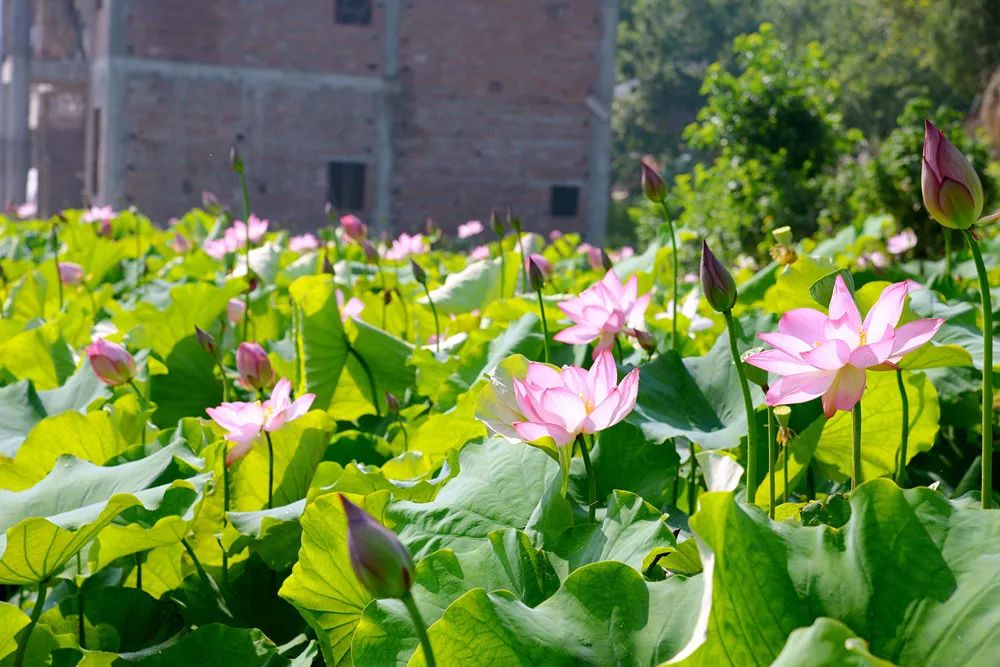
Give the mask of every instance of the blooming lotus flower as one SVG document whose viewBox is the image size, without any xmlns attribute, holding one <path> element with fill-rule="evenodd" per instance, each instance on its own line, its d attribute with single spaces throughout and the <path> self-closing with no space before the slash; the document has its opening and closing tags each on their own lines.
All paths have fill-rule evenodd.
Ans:
<svg viewBox="0 0 1000 667">
<path fill-rule="evenodd" d="M 212 420 L 227 431 L 225 439 L 236 444 L 227 454 L 225 464 L 229 466 L 246 455 L 262 432 L 275 432 L 285 424 L 298 418 L 307 412 L 315 398 L 315 394 L 305 394 L 294 401 L 290 401 L 291 383 L 283 378 L 276 385 L 269 399 L 263 402 L 229 402 L 206 410 Z"/>
<path fill-rule="evenodd" d="M 887 240 L 887 249 L 890 254 L 897 255 L 902 254 L 916 246 L 917 242 L 917 237 L 912 229 L 905 229 Z"/>
<path fill-rule="evenodd" d="M 879 251 L 872 251 L 874 252 L 864 254 L 858 257 L 857 262 L 858 268 L 865 269 L 870 266 L 876 270 L 881 270 L 885 268 L 889 265 L 889 261 L 885 254 Z"/>
<path fill-rule="evenodd" d="M 417 255 L 426 253 L 427 249 L 426 238 L 421 234 L 410 235 L 403 232 L 398 238 L 394 240 L 391 247 L 384 254 L 385 258 L 391 260 L 401 260 L 411 255 Z"/>
<path fill-rule="evenodd" d="M 802 403 L 821 396 L 825 414 L 830 418 L 839 410 L 851 410 L 860 400 L 866 386 L 866 369 L 878 370 L 891 369 L 908 353 L 927 343 L 944 323 L 943 318 L 919 319 L 897 327 L 910 286 L 906 281 L 887 286 L 863 320 L 853 298 L 842 277 L 837 275 L 827 315 L 810 307 L 788 311 L 779 322 L 779 332 L 759 334 L 760 338 L 775 348 L 748 356 L 745 362 L 781 377 L 769 387 L 766 398 L 767 405 Z"/>
<path fill-rule="evenodd" d="M 349 318 L 355 318 L 360 316 L 364 308 L 364 303 L 356 297 L 352 297 L 345 303 L 343 293 L 339 289 L 334 292 L 342 320 L 345 321 Z"/>
<path fill-rule="evenodd" d="M 259 218 L 255 215 L 251 213 L 249 216 L 249 238 L 251 243 L 257 243 L 262 240 L 267 231 L 269 224 L 268 220 Z M 242 221 L 236 220 L 227 232 L 231 231 L 235 237 L 239 245 L 236 247 L 241 247 L 245 244 L 247 236 L 247 225 Z"/>
<path fill-rule="evenodd" d="M 113 208 L 109 206 L 100 207 L 94 206 L 87 210 L 82 217 L 82 221 L 89 223 L 103 221 L 108 221 L 112 219 L 117 215 Z"/>
<path fill-rule="evenodd" d="M 490 250 L 488 246 L 484 245 L 481 245 L 474 248 L 470 253 L 470 258 L 474 260 L 484 260 L 490 258 Z"/>
<path fill-rule="evenodd" d="M 37 215 L 37 205 L 32 202 L 28 202 L 18 205 L 16 208 L 16 214 L 18 218 L 25 219 L 32 218 Z"/>
<path fill-rule="evenodd" d="M 76 263 L 72 262 L 58 262 L 58 267 L 59 279 L 62 284 L 69 286 L 74 286 L 80 284 L 84 276 L 84 271 L 83 267 Z"/>
<path fill-rule="evenodd" d="M 380 599 L 389 598 L 401 598 L 408 593 L 413 583 L 415 567 L 411 555 L 395 534 L 341 494 L 340 498 L 347 518 L 348 536 L 348 553 L 351 566 L 357 578 L 373 596 Z"/>
<path fill-rule="evenodd" d="M 128 383 L 136 374 L 136 364 L 131 354 L 121 345 L 99 338 L 87 347 L 85 351 L 88 357 L 91 367 L 98 379 L 107 385 L 114 387 Z"/>
<path fill-rule="evenodd" d="M 583 243 L 578 246 L 578 252 L 586 255 L 589 266 L 594 270 L 603 270 L 603 261 L 601 249 L 587 243 Z"/>
<path fill-rule="evenodd" d="M 345 236 L 355 241 L 360 241 L 366 237 L 367 233 L 367 227 L 356 215 L 348 214 L 340 217 L 340 226 Z"/>
<path fill-rule="evenodd" d="M 236 298 L 232 298 L 228 301 L 226 309 L 227 318 L 231 324 L 235 325 L 242 321 L 245 315 L 246 309 L 246 304 L 241 300 Z"/>
<path fill-rule="evenodd" d="M 553 339 L 570 344 L 587 344 L 597 339 L 593 355 L 595 360 L 602 351 L 610 349 L 619 333 L 629 334 L 643 325 L 646 310 L 650 301 L 651 293 L 637 297 L 638 279 L 634 274 L 624 286 L 613 269 L 607 272 L 602 280 L 588 288 L 577 297 L 561 302 L 558 306 L 575 324 L 556 334 Z"/>
<path fill-rule="evenodd" d="M 984 194 L 979 176 L 965 155 L 954 146 L 929 120 L 925 120 L 925 133 L 921 174 L 921 188 L 925 206 L 933 218 L 943 226 L 956 229 L 967 229 L 980 218 L 984 204 Z"/>
<path fill-rule="evenodd" d="M 239 382 L 245 389 L 259 391 L 271 386 L 274 380 L 274 374 L 266 352 L 257 342 L 243 342 L 238 347 L 236 353 L 236 361 L 239 374 Z"/>
<path fill-rule="evenodd" d="M 457 235 L 459 239 L 464 239 L 481 234 L 484 230 L 484 227 L 481 221 L 477 220 L 471 220 L 467 222 L 459 225 L 457 229 Z"/>
<path fill-rule="evenodd" d="M 315 235 L 308 233 L 289 238 L 289 249 L 297 253 L 318 248 L 320 244 L 319 240 Z"/>
</svg>

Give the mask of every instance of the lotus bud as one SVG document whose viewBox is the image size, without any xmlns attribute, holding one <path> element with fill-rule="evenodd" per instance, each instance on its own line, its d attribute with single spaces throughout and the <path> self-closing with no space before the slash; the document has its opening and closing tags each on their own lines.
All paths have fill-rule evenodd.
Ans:
<svg viewBox="0 0 1000 667">
<path fill-rule="evenodd" d="M 533 255 L 528 258 L 528 271 L 530 286 L 532 290 L 539 291 L 543 288 L 545 280 L 543 272 L 535 260 L 535 256 Z"/>
<path fill-rule="evenodd" d="M 599 248 L 600 258 L 600 263 L 602 267 L 605 271 L 610 271 L 613 267 L 613 263 L 610 257 L 602 247 L 600 250 Z"/>
<path fill-rule="evenodd" d="M 91 367 L 98 379 L 107 385 L 114 387 L 128 383 L 135 376 L 136 365 L 132 355 L 121 345 L 103 339 L 99 339 L 87 347 L 86 351 Z"/>
<path fill-rule="evenodd" d="M 386 289 L 383 293 L 383 301 L 385 305 L 391 304 L 392 300 L 392 296 L 393 290 L 391 289 Z"/>
<path fill-rule="evenodd" d="M 57 262 L 58 267 L 59 279 L 62 284 L 68 286 L 75 286 L 82 282 L 84 275 L 84 270 L 79 264 L 71 262 Z"/>
<path fill-rule="evenodd" d="M 230 153 L 230 160 L 231 166 L 234 172 L 240 175 L 244 174 L 244 163 L 235 144 L 231 146 Z"/>
<path fill-rule="evenodd" d="M 411 268 L 414 277 L 416 281 L 422 285 L 426 285 L 427 278 L 426 273 L 422 268 L 416 261 L 411 259 Z"/>
<path fill-rule="evenodd" d="M 394 533 L 386 528 L 367 513 L 341 494 L 340 498 L 347 518 L 349 559 L 353 570 L 358 579 L 375 598 L 401 598 L 409 592 L 413 582 L 414 563 L 410 554 Z"/>
<path fill-rule="evenodd" d="M 400 404 L 398 398 L 392 393 L 386 390 L 385 395 L 385 399 L 387 410 L 390 414 L 398 414 L 400 410 Z"/>
<path fill-rule="evenodd" d="M 216 342 L 213 336 L 195 324 L 195 332 L 198 343 L 205 351 L 214 357 L 217 349 L 216 346 Z"/>
<path fill-rule="evenodd" d="M 330 223 L 336 223 L 336 210 L 332 203 L 328 201 L 324 206 L 324 212 L 328 219 Z"/>
<path fill-rule="evenodd" d="M 513 214 L 512 210 L 508 205 L 506 212 L 506 219 L 513 229 L 519 234 L 521 233 L 522 229 L 522 223 L 521 219 Z"/>
<path fill-rule="evenodd" d="M 925 206 L 932 217 L 943 226 L 956 229 L 967 229 L 979 219 L 984 205 L 984 192 L 979 176 L 965 155 L 958 150 L 928 119 L 925 123 L 925 133 L 921 174 L 921 187 Z"/>
<path fill-rule="evenodd" d="M 649 332 L 641 330 L 636 330 L 634 332 L 636 339 L 645 352 L 650 355 L 656 352 L 657 346 L 656 340 Z"/>
<path fill-rule="evenodd" d="M 246 308 L 246 304 L 241 300 L 236 298 L 232 298 L 228 301 L 226 310 L 227 318 L 231 324 L 235 325 L 241 322 L 245 316 Z"/>
<path fill-rule="evenodd" d="M 357 216 L 350 214 L 340 217 L 340 226 L 346 236 L 356 241 L 360 241 L 366 238 L 367 234 L 367 226 Z"/>
<path fill-rule="evenodd" d="M 713 309 L 720 313 L 730 311 L 736 302 L 737 294 L 735 282 L 731 274 L 718 260 L 711 251 L 707 243 L 703 241 L 700 271 L 701 286 L 705 297 Z"/>
<path fill-rule="evenodd" d="M 494 210 L 491 212 L 490 223 L 493 230 L 497 236 L 502 238 L 505 232 L 505 227 L 497 212 Z"/>
<path fill-rule="evenodd" d="M 268 388 L 274 383 L 274 376 L 269 359 L 266 352 L 257 342 L 243 342 L 238 347 L 236 353 L 236 360 L 240 383 L 245 389 L 260 391 Z"/>
<path fill-rule="evenodd" d="M 641 167 L 641 183 L 643 194 L 649 201 L 662 204 L 666 197 L 667 191 L 666 185 L 662 177 L 659 173 L 648 161 L 644 159 L 640 161 Z"/>
<path fill-rule="evenodd" d="M 378 253 L 374 246 L 366 239 L 361 242 L 361 244 L 366 260 L 370 263 L 377 263 L 379 259 Z"/>
<path fill-rule="evenodd" d="M 325 250 L 323 256 L 322 269 L 322 273 L 333 275 L 335 272 L 334 267 L 329 258 L 328 254 Z"/>
</svg>

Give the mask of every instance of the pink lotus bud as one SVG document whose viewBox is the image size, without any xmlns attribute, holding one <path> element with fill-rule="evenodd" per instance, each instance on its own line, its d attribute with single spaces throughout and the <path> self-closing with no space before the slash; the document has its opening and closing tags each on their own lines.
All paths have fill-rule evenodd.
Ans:
<svg viewBox="0 0 1000 667">
<path fill-rule="evenodd" d="M 216 349 L 216 343 L 214 337 L 206 331 L 195 325 L 196 338 L 199 344 L 205 351 L 215 357 Z"/>
<path fill-rule="evenodd" d="M 99 222 L 98 235 L 104 238 L 111 238 L 113 234 L 112 224 L 110 219 L 104 219 Z"/>
<path fill-rule="evenodd" d="M 178 254 L 184 254 L 190 251 L 192 247 L 192 243 L 186 237 L 179 233 L 176 233 L 171 243 L 171 249 Z"/>
<path fill-rule="evenodd" d="M 269 359 L 265 350 L 257 342 L 243 342 L 237 347 L 236 356 L 237 368 L 240 377 L 239 382 L 245 389 L 260 391 L 270 387 L 274 381 L 274 376 Z"/>
<path fill-rule="evenodd" d="M 386 528 L 366 512 L 349 501 L 345 496 L 340 495 L 348 523 L 348 549 L 351 566 L 358 579 L 375 598 L 401 598 L 409 592 L 413 582 L 414 563 L 410 554 L 394 533 Z"/>
<path fill-rule="evenodd" d="M 79 264 L 71 262 L 58 262 L 59 281 L 64 285 L 71 286 L 79 285 L 82 281 L 84 276 L 84 270 Z"/>
<path fill-rule="evenodd" d="M 340 225 L 345 235 L 354 240 L 359 242 L 365 238 L 367 234 L 367 227 L 357 216 L 350 214 L 340 217 Z"/>
<path fill-rule="evenodd" d="M 979 219 L 984 205 L 984 195 L 980 178 L 966 156 L 957 149 L 929 120 L 925 120 L 925 132 L 921 176 L 921 187 L 925 206 L 932 217 L 943 226 L 956 229 L 967 229 Z"/>
<path fill-rule="evenodd" d="M 532 290 L 539 291 L 543 288 L 545 280 L 542 269 L 539 266 L 535 259 L 536 255 L 530 255 L 527 262 L 530 286 Z"/>
<path fill-rule="evenodd" d="M 387 411 L 392 414 L 398 414 L 400 410 L 400 403 L 397 397 L 392 393 L 388 391 L 385 391 L 385 399 L 386 403 Z"/>
<path fill-rule="evenodd" d="M 655 352 L 657 348 L 656 340 L 649 332 L 641 330 L 636 330 L 635 333 L 636 340 L 647 354 L 651 354 Z"/>
<path fill-rule="evenodd" d="M 122 385 L 128 382 L 135 376 L 136 368 L 135 361 L 129 352 L 120 345 L 103 339 L 99 339 L 85 349 L 92 369 L 99 380 L 112 387 Z"/>
<path fill-rule="evenodd" d="M 656 169 L 645 159 L 640 161 L 641 167 L 641 184 L 644 196 L 650 201 L 656 203 L 662 203 L 666 196 L 667 192 L 666 185 L 662 177 Z"/>
<path fill-rule="evenodd" d="M 729 312 L 736 303 L 737 293 L 734 279 L 727 269 L 721 264 L 708 247 L 707 243 L 703 241 L 700 278 L 703 292 L 710 305 L 718 312 Z"/>
<path fill-rule="evenodd" d="M 231 324 L 238 324 L 243 320 L 246 310 L 246 305 L 242 300 L 235 298 L 231 298 L 227 304 L 226 313 L 227 311 L 227 318 Z"/>
<path fill-rule="evenodd" d="M 377 263 L 379 259 L 378 253 L 374 246 L 365 238 L 361 243 L 366 260 L 370 263 Z"/>
</svg>

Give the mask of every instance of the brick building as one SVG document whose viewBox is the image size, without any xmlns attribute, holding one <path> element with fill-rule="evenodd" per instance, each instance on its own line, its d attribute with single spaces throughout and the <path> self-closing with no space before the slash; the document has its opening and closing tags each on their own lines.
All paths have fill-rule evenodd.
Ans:
<svg viewBox="0 0 1000 667">
<path fill-rule="evenodd" d="M 446 229 L 509 204 L 533 230 L 576 229 L 602 240 L 609 187 L 609 120 L 618 0 L 33 0 L 5 0 L 4 23 L 5 74 L 3 138 L 6 152 L 17 151 L 17 76 L 17 5 L 29 3 L 33 27 L 29 58 L 31 153 L 37 171 L 39 207 L 45 213 L 80 200 L 80 192 L 96 204 L 135 205 L 160 222 L 200 203 L 202 191 L 211 191 L 238 211 L 239 189 L 227 163 L 230 144 L 237 144 L 247 165 L 254 211 L 302 229 L 321 221 L 325 202 L 360 213 L 369 221 L 400 229 L 416 229 L 428 216 Z M 16 200 L 20 167 L 4 163 L 4 199 Z"/>
</svg>

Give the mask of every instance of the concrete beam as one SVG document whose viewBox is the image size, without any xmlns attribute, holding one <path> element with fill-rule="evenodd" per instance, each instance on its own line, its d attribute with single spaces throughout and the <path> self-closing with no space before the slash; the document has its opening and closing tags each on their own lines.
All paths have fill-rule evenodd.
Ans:
<svg viewBox="0 0 1000 667">
<path fill-rule="evenodd" d="M 611 173 L 610 155 L 611 145 L 611 132 L 610 119 L 614 85 L 617 32 L 619 13 L 619 0 L 599 0 L 601 4 L 601 36 L 598 78 L 594 95 L 587 99 L 587 105 L 592 115 L 587 188 L 586 237 L 591 244 L 600 245 L 605 242 Z"/>
</svg>

